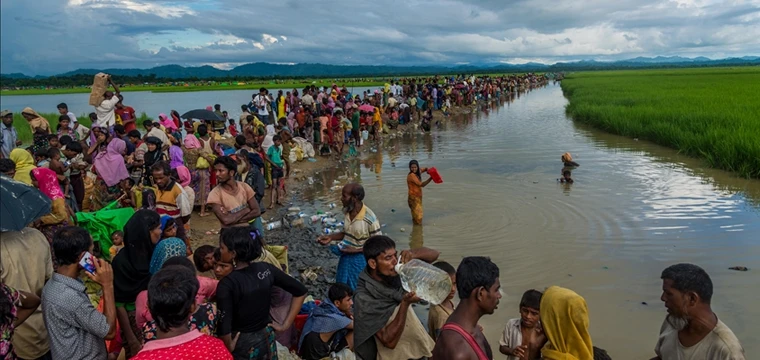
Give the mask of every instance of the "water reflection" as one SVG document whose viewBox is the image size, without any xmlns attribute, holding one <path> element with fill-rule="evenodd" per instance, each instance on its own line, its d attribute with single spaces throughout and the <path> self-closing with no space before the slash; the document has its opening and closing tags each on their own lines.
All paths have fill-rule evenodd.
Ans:
<svg viewBox="0 0 760 360">
<path fill-rule="evenodd" d="M 400 248 L 430 246 L 442 251 L 443 259 L 455 264 L 463 256 L 488 255 L 500 266 L 507 293 L 519 293 L 527 289 L 557 284 L 570 287 L 585 296 L 591 308 L 594 340 L 614 354 L 630 354 L 632 359 L 651 355 L 652 341 L 664 315 L 659 306 L 641 307 L 641 300 L 656 304 L 660 292 L 659 271 L 675 262 L 695 262 L 706 268 L 720 288 L 722 302 L 714 304 L 723 321 L 731 325 L 750 353 L 760 351 L 760 335 L 755 331 L 760 319 L 760 309 L 750 306 L 758 297 L 757 282 L 727 271 L 728 266 L 758 264 L 760 245 L 756 235 L 760 230 L 760 212 L 757 201 L 760 197 L 760 181 L 740 179 L 724 172 L 703 168 L 697 160 L 681 157 L 676 151 L 603 133 L 576 124 L 565 117 L 565 101 L 558 86 L 551 86 L 473 108 L 471 113 L 452 116 L 429 134 L 416 133 L 385 140 L 384 146 L 361 160 L 362 173 L 352 161 L 345 164 L 367 189 L 366 202 L 384 225 L 383 232 L 396 239 Z M 413 226 L 407 206 L 406 166 L 400 166 L 415 158 L 437 167 L 447 182 L 424 188 L 425 226 Z M 513 316 L 519 299 L 508 299 L 496 315 L 483 320 L 488 339 L 498 339 L 505 318 Z M 561 154 L 570 151 L 582 167 L 573 171 L 574 185 L 558 183 Z M 321 185 L 310 191 L 316 202 L 337 200 L 338 193 L 327 191 Z M 615 335 L 620 323 L 627 323 L 627 334 L 636 334 L 622 344 Z M 339 176 L 327 176 L 320 184 L 330 184 Z"/>
</svg>

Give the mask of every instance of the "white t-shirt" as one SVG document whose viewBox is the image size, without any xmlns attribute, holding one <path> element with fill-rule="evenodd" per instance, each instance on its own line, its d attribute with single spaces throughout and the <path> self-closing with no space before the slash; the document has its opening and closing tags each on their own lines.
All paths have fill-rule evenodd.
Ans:
<svg viewBox="0 0 760 360">
<path fill-rule="evenodd" d="M 104 100 L 99 106 L 95 107 L 97 118 L 97 126 L 102 127 L 109 127 L 115 125 L 115 118 L 114 109 L 116 104 L 121 100 L 115 95 L 109 100 Z"/>
<path fill-rule="evenodd" d="M 72 129 L 74 128 L 74 124 L 77 123 L 77 119 L 74 113 L 72 112 L 68 112 L 67 115 L 68 116 L 70 120 L 70 125 L 68 126 Z"/>
<path fill-rule="evenodd" d="M 268 116 L 269 114 L 268 110 L 267 109 L 267 105 L 269 102 L 267 96 L 257 95 L 254 99 L 253 101 L 258 110 L 258 114 L 261 116 Z"/>
<path fill-rule="evenodd" d="M 678 331 L 686 325 L 686 321 L 679 319 L 673 319 L 675 326 L 666 319 L 662 326 L 659 338 L 654 352 L 663 360 L 745 360 L 744 350 L 736 337 L 730 329 L 723 323 L 719 319 L 715 328 L 698 343 L 690 347 L 686 347 L 681 344 L 678 335 Z"/>
</svg>

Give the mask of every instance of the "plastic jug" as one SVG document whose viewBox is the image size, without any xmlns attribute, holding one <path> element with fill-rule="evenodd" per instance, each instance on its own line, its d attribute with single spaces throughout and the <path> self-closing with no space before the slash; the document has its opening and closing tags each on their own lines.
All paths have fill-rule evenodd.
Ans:
<svg viewBox="0 0 760 360">
<path fill-rule="evenodd" d="M 276 221 L 268 223 L 265 225 L 265 229 L 270 231 L 273 230 L 281 228 L 282 226 L 283 225 L 281 221 Z"/>
<path fill-rule="evenodd" d="M 400 263 L 396 265 L 396 272 L 401 276 L 402 285 L 405 290 L 410 292 L 414 291 L 420 298 L 429 302 L 434 305 L 439 305 L 444 301 L 451 291 L 452 285 L 450 276 L 444 271 L 437 268 L 432 265 L 418 259 L 414 259 L 405 264 Z"/>
</svg>

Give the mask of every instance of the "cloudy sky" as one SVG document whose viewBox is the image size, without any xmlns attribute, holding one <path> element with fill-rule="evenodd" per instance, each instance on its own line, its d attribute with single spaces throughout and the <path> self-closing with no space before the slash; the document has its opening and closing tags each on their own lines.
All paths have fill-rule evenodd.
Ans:
<svg viewBox="0 0 760 360">
<path fill-rule="evenodd" d="M 435 1 L 401 0 L 367 1 L 235 0 L 1 0 L 0 5 L 0 73 L 53 74 L 81 68 L 145 68 L 168 64 L 195 66 L 207 64 L 226 69 L 244 63 L 260 61 L 282 63 L 311 62 L 338 64 L 388 64 L 395 65 L 432 64 L 553 62 L 586 59 L 609 60 L 658 55 L 703 56 L 714 58 L 760 54 L 760 0 L 439 0 Z"/>
</svg>

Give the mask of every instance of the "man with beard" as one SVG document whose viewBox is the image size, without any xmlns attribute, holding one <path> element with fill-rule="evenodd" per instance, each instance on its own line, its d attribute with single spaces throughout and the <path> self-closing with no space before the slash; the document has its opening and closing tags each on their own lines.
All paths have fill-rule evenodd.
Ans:
<svg viewBox="0 0 760 360">
<path fill-rule="evenodd" d="M 191 215 L 193 204 L 189 202 L 187 195 L 181 185 L 171 178 L 171 169 L 168 162 L 164 161 L 159 161 L 151 167 L 151 172 L 155 188 L 155 211 L 161 215 L 168 215 L 175 219 L 177 226 L 177 237 L 183 240 L 186 245 L 188 255 L 192 254 L 192 250 L 184 229 L 182 218 Z"/>
<path fill-rule="evenodd" d="M 667 267 L 660 276 L 663 281 L 663 292 L 661 299 L 665 304 L 668 314 L 661 328 L 659 338 L 655 348 L 656 359 L 666 360 L 685 359 L 697 360 L 706 359 L 720 359 L 741 360 L 745 359 L 743 348 L 734 334 L 717 316 L 712 310 L 710 305 L 713 292 L 713 284 L 708 274 L 701 268 L 695 265 L 683 263 Z"/>
<path fill-rule="evenodd" d="M 407 292 L 402 288 L 400 276 L 395 270 L 398 259 L 395 242 L 387 236 L 372 236 L 364 246 L 363 253 L 367 263 L 365 270 L 361 272 L 354 300 L 355 306 L 355 317 L 354 340 L 356 355 L 361 359 L 367 360 L 380 358 L 384 359 L 399 360 L 417 359 L 430 357 L 435 344 L 414 312 L 411 305 L 422 300 L 413 292 Z M 428 248 L 418 248 L 411 250 L 404 250 L 401 254 L 402 264 L 416 258 L 429 263 L 438 259 L 439 252 Z"/>
<path fill-rule="evenodd" d="M 250 226 L 249 222 L 253 222 L 261 213 L 259 204 L 255 197 L 255 192 L 249 185 L 244 182 L 235 180 L 238 165 L 237 162 L 228 156 L 224 156 L 217 158 L 214 162 L 213 169 L 215 172 L 218 184 L 210 193 L 208 197 L 207 204 L 211 205 L 212 210 L 221 223 L 222 227 L 231 227 Z"/>
<path fill-rule="evenodd" d="M 336 245 L 331 245 L 331 251 L 340 256 L 336 276 L 336 282 L 344 283 L 350 286 L 352 290 L 356 289 L 360 272 L 365 268 L 366 262 L 363 252 L 364 243 L 372 236 L 381 235 L 381 227 L 376 215 L 363 202 L 366 193 L 361 185 L 354 183 L 350 183 L 343 187 L 341 200 L 345 217 L 343 231 L 328 235 L 321 236 L 317 239 L 320 244 L 326 245 L 332 242 L 341 241 Z"/>
<path fill-rule="evenodd" d="M 460 302 L 441 330 L 439 337 L 433 352 L 433 356 L 436 360 L 459 359 L 471 359 L 484 360 L 493 359 L 492 349 L 478 324 L 479 319 L 484 315 L 493 314 L 498 305 L 501 296 L 500 292 L 499 271 L 498 267 L 487 257 L 466 257 L 461 262 L 456 272 L 457 288 L 460 298 Z"/>
</svg>

